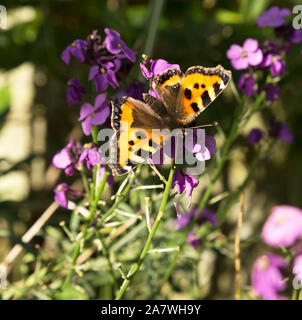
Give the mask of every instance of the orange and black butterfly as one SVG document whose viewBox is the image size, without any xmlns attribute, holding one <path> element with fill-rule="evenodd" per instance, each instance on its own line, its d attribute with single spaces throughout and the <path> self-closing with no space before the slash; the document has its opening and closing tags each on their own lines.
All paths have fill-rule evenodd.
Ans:
<svg viewBox="0 0 302 320">
<path fill-rule="evenodd" d="M 152 154 L 159 150 L 163 144 L 166 137 L 162 135 L 154 133 L 154 129 L 167 129 L 172 130 L 178 128 L 182 129 L 191 122 L 213 102 L 218 95 L 223 91 L 230 81 L 231 76 L 231 72 L 219 65 L 213 68 L 208 68 L 200 66 L 194 66 L 189 68 L 185 74 L 176 69 L 168 69 L 162 74 L 154 78 L 152 82 L 152 86 L 157 92 L 161 100 L 159 100 L 148 94 L 143 95 L 145 103 L 130 97 L 123 97 L 119 102 L 112 102 L 112 110 L 111 123 L 115 133 L 111 141 L 110 147 L 111 155 L 110 166 L 114 175 L 121 175 L 128 172 L 139 163 L 143 162 Z"/>
</svg>

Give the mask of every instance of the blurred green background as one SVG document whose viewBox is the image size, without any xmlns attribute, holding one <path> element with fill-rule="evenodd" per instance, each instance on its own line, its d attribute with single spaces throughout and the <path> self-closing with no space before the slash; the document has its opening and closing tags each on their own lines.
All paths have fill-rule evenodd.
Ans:
<svg viewBox="0 0 302 320">
<path fill-rule="evenodd" d="M 151 24 L 150 15 L 153 2 L 129 0 L 90 0 L 84 1 L 58 0 L 0 1 L 7 9 L 7 30 L 0 31 L 0 261 L 53 200 L 53 189 L 61 174 L 51 166 L 52 156 L 67 143 L 70 135 L 80 140 L 82 134 L 80 126 L 77 122 L 79 107 L 68 107 L 65 98 L 66 83 L 69 78 L 77 77 L 87 84 L 87 68 L 74 60 L 67 67 L 60 59 L 61 51 L 75 39 L 83 39 L 96 28 L 103 38 L 103 29 L 107 27 L 117 30 L 130 48 L 138 51 L 138 58 L 131 75 L 139 75 L 139 61 L 145 47 L 145 39 Z M 255 22 L 258 16 L 271 5 L 291 8 L 300 1 L 239 0 L 235 1 L 209 0 L 167 0 L 164 4 L 152 52 L 148 52 L 152 58 L 161 58 L 180 65 L 183 70 L 192 65 L 215 66 L 221 63 L 227 70 L 231 68 L 225 53 L 232 43 L 241 44 L 248 37 L 261 41 L 274 37 L 271 28 L 258 28 Z M 301 168 L 302 106 L 302 70 L 301 45 L 296 45 L 292 50 L 287 66 L 288 72 L 280 84 L 281 92 L 280 98 L 264 116 L 254 117 L 245 129 L 245 134 L 254 126 L 265 128 L 268 116 L 273 113 L 280 119 L 288 123 L 295 136 L 295 143 L 290 146 L 280 143 L 279 151 L 259 168 L 256 176 L 246 193 L 246 211 L 242 237 L 248 239 L 259 236 L 262 224 L 274 204 L 291 204 L 302 208 L 302 172 Z M 228 259 L 225 253 L 206 249 L 201 252 L 190 251 L 180 258 L 171 280 L 163 289 L 159 298 L 221 298 L 232 299 L 234 290 L 233 259 Z M 215 190 L 216 194 L 234 188 L 239 184 L 247 170 L 253 151 L 247 145 L 245 135 L 236 143 L 237 154 L 229 163 Z M 199 119 L 206 124 L 216 119 L 227 132 L 236 106 L 231 92 L 227 90 Z M 37 245 L 42 246 L 50 257 L 57 254 L 56 247 L 49 239 L 63 236 L 54 234 L 60 220 L 68 220 L 70 213 L 61 208 L 49 221 L 45 230 L 28 245 L 27 250 L 37 256 Z M 247 241 L 242 254 L 243 283 L 249 287 L 249 273 L 253 260 L 263 248 L 261 244 Z M 24 281 L 35 266 L 22 260 L 23 253 L 15 263 L 9 278 L 10 283 Z M 231 240 L 234 236 L 234 228 L 238 206 L 229 215 L 223 232 Z M 95 298 L 111 297 L 106 292 L 106 282 L 96 281 L 90 297 Z M 139 287 L 140 277 L 136 279 L 137 289 L 130 293 L 129 298 L 150 298 L 149 289 Z M 198 203 L 202 189 L 207 182 L 205 178 L 200 185 L 200 191 L 195 192 L 193 202 Z M 215 136 L 219 147 L 219 135 L 214 128 L 208 132 Z M 241 72 L 233 70 L 233 77 L 236 83 Z M 161 263 L 162 258 L 158 258 L 157 265 Z M 22 297 L 32 298 L 36 294 Z"/>
</svg>

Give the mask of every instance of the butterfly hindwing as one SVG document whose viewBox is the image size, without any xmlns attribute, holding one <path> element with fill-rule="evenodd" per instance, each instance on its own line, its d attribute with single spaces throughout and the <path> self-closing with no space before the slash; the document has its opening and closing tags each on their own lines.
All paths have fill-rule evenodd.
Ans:
<svg viewBox="0 0 302 320">
<path fill-rule="evenodd" d="M 186 124 L 194 120 L 209 104 L 215 100 L 218 95 L 222 92 L 229 82 L 232 73 L 219 65 L 217 67 L 211 68 L 207 68 L 200 66 L 191 67 L 186 71 L 185 76 L 181 84 L 181 88 L 176 107 L 176 113 L 179 121 L 185 125 Z"/>
</svg>

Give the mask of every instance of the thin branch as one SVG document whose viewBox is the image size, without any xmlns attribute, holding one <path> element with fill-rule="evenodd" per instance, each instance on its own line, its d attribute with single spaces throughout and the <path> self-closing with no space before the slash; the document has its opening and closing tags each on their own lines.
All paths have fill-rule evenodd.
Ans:
<svg viewBox="0 0 302 320">
<path fill-rule="evenodd" d="M 235 270 L 236 276 L 235 274 L 236 287 L 235 298 L 236 300 L 240 300 L 242 298 L 241 293 L 241 277 L 240 273 L 241 271 L 240 250 L 240 235 L 242 226 L 244 211 L 244 193 L 241 193 L 240 198 L 240 210 L 237 223 L 237 228 L 235 238 L 234 248 L 235 254 L 235 263 L 234 261 L 235 266 Z"/>
</svg>

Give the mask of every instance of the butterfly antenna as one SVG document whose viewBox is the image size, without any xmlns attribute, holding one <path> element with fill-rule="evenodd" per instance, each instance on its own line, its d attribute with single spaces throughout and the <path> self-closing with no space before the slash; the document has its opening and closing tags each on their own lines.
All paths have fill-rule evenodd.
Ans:
<svg viewBox="0 0 302 320">
<path fill-rule="evenodd" d="M 210 127 L 217 126 L 220 124 L 216 121 L 210 124 L 207 124 L 194 127 L 190 127 L 187 129 L 194 129 L 201 128 Z"/>
</svg>

